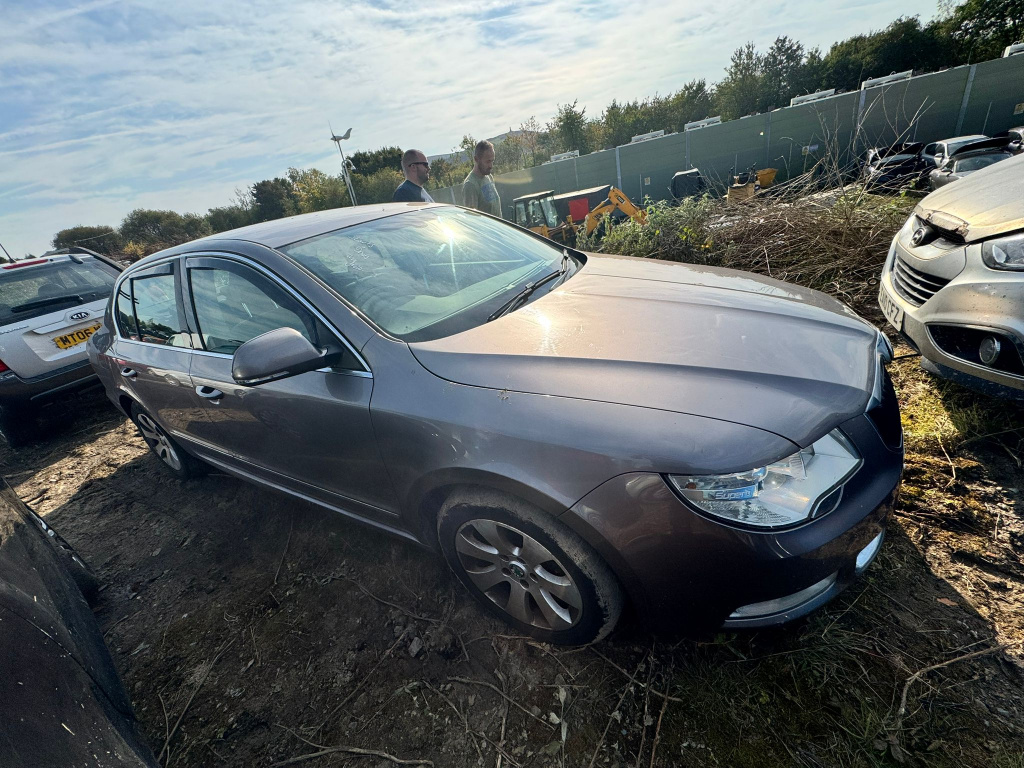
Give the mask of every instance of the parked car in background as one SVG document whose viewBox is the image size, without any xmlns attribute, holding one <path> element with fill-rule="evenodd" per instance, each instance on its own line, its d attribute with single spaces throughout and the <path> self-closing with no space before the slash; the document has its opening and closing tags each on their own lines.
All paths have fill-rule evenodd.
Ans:
<svg viewBox="0 0 1024 768">
<path fill-rule="evenodd" d="M 1016 156 L 971 174 L 968 178 L 925 196 L 892 243 L 882 274 L 879 304 L 891 323 L 921 355 L 924 369 L 993 395 L 1024 399 L 1024 187 L 1024 156 Z"/>
<path fill-rule="evenodd" d="M 308 500 L 439 550 L 470 593 L 518 631 L 554 643 L 587 643 L 611 632 L 627 601 L 652 626 L 669 630 L 777 624 L 814 610 L 852 582 L 878 553 L 902 468 L 902 435 L 897 401 L 885 367 L 892 353 L 886 337 L 830 296 L 763 277 L 725 269 L 575 252 L 504 221 L 451 205 L 393 204 L 340 209 L 259 224 L 162 251 L 125 269 L 88 351 L 111 400 L 131 418 L 168 471 L 185 478 L 206 464 Z"/>
<path fill-rule="evenodd" d="M 924 145 L 920 143 L 898 143 L 890 146 L 869 149 L 862 167 L 861 179 L 865 189 L 873 192 L 896 191 L 916 184 L 931 167 L 921 156 L 921 151 Z"/>
<path fill-rule="evenodd" d="M 31 434 L 37 409 L 98 383 L 87 357 L 85 342 L 100 325 L 103 313 L 120 268 L 115 262 L 87 249 L 76 248 L 46 254 L 41 257 L 0 265 L 0 431 L 12 447 L 20 446 Z"/>
<path fill-rule="evenodd" d="M 0 765 L 24 768 L 82 765 L 113 766 L 122 768 L 158 765 L 137 730 L 131 705 L 93 615 L 80 589 L 95 591 L 95 577 L 74 550 L 21 500 L 0 476 L 0 671 Z"/>
<path fill-rule="evenodd" d="M 1008 138 L 1007 149 L 1014 154 L 1021 154 L 1024 150 L 1024 126 L 1020 126 L 1011 128 L 1004 133 L 999 135 Z"/>
<path fill-rule="evenodd" d="M 942 166 L 955 151 L 964 145 L 989 138 L 985 135 L 969 135 L 945 139 L 927 144 L 923 149 L 921 153 L 922 158 L 933 166 L 938 167 Z"/>
<path fill-rule="evenodd" d="M 1000 137 L 967 144 L 954 151 L 942 166 L 931 171 L 928 175 L 930 189 L 934 190 L 952 183 L 993 164 L 1013 157 L 1013 153 L 1008 148 L 1008 137 Z"/>
</svg>

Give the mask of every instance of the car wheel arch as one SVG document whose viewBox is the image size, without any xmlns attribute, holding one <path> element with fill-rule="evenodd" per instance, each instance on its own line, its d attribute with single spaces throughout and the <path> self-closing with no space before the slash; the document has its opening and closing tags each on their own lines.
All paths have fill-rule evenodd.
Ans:
<svg viewBox="0 0 1024 768">
<path fill-rule="evenodd" d="M 512 504 L 527 504 L 556 519 L 568 508 L 557 500 L 513 478 L 481 470 L 468 470 L 455 472 L 442 470 L 420 479 L 410 496 L 414 501 L 407 506 L 413 513 L 410 526 L 420 541 L 435 551 L 439 551 L 437 536 L 437 516 L 444 504 L 456 494 L 486 493 Z"/>
</svg>

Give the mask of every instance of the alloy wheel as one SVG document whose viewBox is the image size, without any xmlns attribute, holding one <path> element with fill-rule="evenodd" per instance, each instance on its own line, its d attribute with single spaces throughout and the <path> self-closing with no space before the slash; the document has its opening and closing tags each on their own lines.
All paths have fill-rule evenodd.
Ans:
<svg viewBox="0 0 1024 768">
<path fill-rule="evenodd" d="M 533 537 L 510 525 L 487 519 L 476 518 L 465 523 L 456 532 L 455 546 L 463 571 L 478 590 L 507 614 L 524 623 L 546 630 L 563 631 L 573 627 L 582 615 L 583 599 L 579 589 L 555 555 Z"/>
<path fill-rule="evenodd" d="M 173 470 L 178 471 L 182 470 L 182 463 L 174 447 L 162 429 L 145 413 L 137 413 L 137 423 L 144 440 L 156 455 Z"/>
</svg>

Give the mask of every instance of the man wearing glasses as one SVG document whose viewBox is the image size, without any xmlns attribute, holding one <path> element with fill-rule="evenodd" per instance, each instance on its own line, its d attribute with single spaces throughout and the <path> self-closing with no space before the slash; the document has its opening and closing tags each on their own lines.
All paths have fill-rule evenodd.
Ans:
<svg viewBox="0 0 1024 768">
<path fill-rule="evenodd" d="M 402 157 L 402 165 L 405 181 L 394 191 L 393 202 L 434 202 L 432 198 L 423 187 L 429 177 L 429 165 L 424 154 L 420 150 L 410 149 L 405 152 Z"/>
</svg>

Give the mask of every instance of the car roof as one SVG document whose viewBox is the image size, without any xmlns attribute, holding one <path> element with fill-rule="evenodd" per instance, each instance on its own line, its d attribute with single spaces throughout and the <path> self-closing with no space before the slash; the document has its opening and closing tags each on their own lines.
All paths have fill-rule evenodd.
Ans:
<svg viewBox="0 0 1024 768">
<path fill-rule="evenodd" d="M 434 207 L 445 207 L 446 204 L 428 203 L 389 203 L 338 208 L 268 221 L 214 234 L 161 253 L 165 255 L 187 247 L 191 251 L 196 244 L 209 241 L 240 240 L 254 242 L 273 248 L 277 248 L 318 235 L 370 221 L 416 210 Z"/>
</svg>

